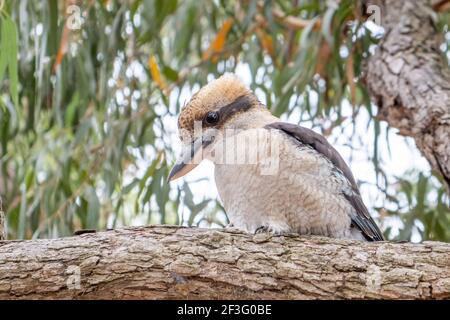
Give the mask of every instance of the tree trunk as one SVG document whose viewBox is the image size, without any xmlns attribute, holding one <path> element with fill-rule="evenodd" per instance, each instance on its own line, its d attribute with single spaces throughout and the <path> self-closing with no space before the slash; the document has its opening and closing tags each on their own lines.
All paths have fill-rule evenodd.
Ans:
<svg viewBox="0 0 450 320">
<path fill-rule="evenodd" d="M 110 231 L 59 239 L 23 241 L 0 241 L 0 299 L 123 299 L 127 298 L 148 299 L 340 299 L 348 298 L 437 299 L 450 298 L 450 244 L 436 242 L 425 242 L 421 244 L 380 242 L 370 243 L 348 240 L 339 240 L 321 237 L 274 236 L 267 234 L 252 235 L 232 229 L 205 229 L 168 226 L 151 226 Z"/>
<path fill-rule="evenodd" d="M 390 126 L 398 128 L 400 134 L 413 137 L 418 148 L 427 159 L 433 169 L 442 175 L 450 192 L 450 69 L 439 48 L 443 41 L 442 35 L 435 26 L 436 15 L 431 6 L 437 1 L 422 0 L 410 1 L 384 0 L 381 15 L 382 25 L 385 30 L 385 35 L 375 53 L 368 61 L 366 80 L 369 89 L 379 109 L 379 118 L 388 122 Z"/>
</svg>

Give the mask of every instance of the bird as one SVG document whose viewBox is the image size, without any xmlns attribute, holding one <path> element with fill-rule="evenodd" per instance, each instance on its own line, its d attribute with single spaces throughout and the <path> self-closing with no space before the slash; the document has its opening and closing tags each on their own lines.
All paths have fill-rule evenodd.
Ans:
<svg viewBox="0 0 450 320">
<path fill-rule="evenodd" d="M 178 119 L 179 136 L 182 146 L 180 155 L 167 177 L 170 182 L 186 175 L 205 159 L 214 163 L 214 177 L 219 197 L 231 226 L 252 233 L 269 232 L 276 235 L 291 234 L 322 236 L 341 239 L 352 239 L 366 241 L 384 241 L 383 234 L 371 216 L 362 199 L 358 186 L 350 169 L 338 152 L 323 136 L 308 128 L 282 121 L 271 113 L 267 107 L 259 101 L 256 95 L 234 73 L 227 73 L 208 83 L 192 96 L 189 102 L 182 107 Z"/>
</svg>

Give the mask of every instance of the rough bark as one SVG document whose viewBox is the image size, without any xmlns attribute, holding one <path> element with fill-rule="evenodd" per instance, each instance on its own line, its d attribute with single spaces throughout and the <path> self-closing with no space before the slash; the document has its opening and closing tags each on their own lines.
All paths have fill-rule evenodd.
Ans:
<svg viewBox="0 0 450 320">
<path fill-rule="evenodd" d="M 436 7 L 435 1 L 423 0 L 408 1 L 384 0 L 381 16 L 385 34 L 375 53 L 368 61 L 366 80 L 369 90 L 379 108 L 379 117 L 388 122 L 391 126 L 399 129 L 400 134 L 413 137 L 419 149 L 429 162 L 432 168 L 443 176 L 450 191 L 450 69 L 439 48 L 443 41 L 442 35 L 437 29 L 435 24 L 437 16 L 432 6 Z"/>
<path fill-rule="evenodd" d="M 379 242 L 373 243 L 317 237 L 273 236 L 266 234 L 251 235 L 232 229 L 212 229 L 185 228 L 170 226 L 151 226 L 110 231 L 59 239 L 23 241 L 0 241 L 0 299 L 87 299 L 117 299 L 132 298 L 157 299 L 168 298 L 186 299 L 339 299 L 346 298 L 441 299 L 450 298 L 450 244 L 435 242 L 427 242 L 420 244 Z"/>
</svg>

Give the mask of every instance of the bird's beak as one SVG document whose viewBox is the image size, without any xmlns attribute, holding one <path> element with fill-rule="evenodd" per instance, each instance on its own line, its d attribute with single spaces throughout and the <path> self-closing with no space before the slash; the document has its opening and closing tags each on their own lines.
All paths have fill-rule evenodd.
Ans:
<svg viewBox="0 0 450 320">
<path fill-rule="evenodd" d="M 185 145 L 180 156 L 168 176 L 168 181 L 172 181 L 179 178 L 184 176 L 195 168 L 203 159 L 203 152 L 206 147 L 210 144 L 210 141 L 205 141 L 201 138 L 194 140 L 191 144 Z"/>
</svg>

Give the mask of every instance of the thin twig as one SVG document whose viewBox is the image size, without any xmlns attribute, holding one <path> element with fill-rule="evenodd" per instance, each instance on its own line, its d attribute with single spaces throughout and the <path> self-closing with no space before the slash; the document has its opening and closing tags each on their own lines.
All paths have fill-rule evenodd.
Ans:
<svg viewBox="0 0 450 320">
<path fill-rule="evenodd" d="M 279 22 L 289 28 L 293 29 L 297 29 L 297 30 L 306 28 L 311 22 L 312 24 L 312 20 L 307 20 L 289 15 L 286 15 L 282 10 L 275 8 L 274 7 L 271 11 L 274 18 Z M 321 20 L 319 19 L 318 18 L 314 24 L 313 30 L 319 30 L 321 27 Z M 257 5 L 260 10 L 264 9 L 264 3 L 259 1 Z"/>
</svg>

